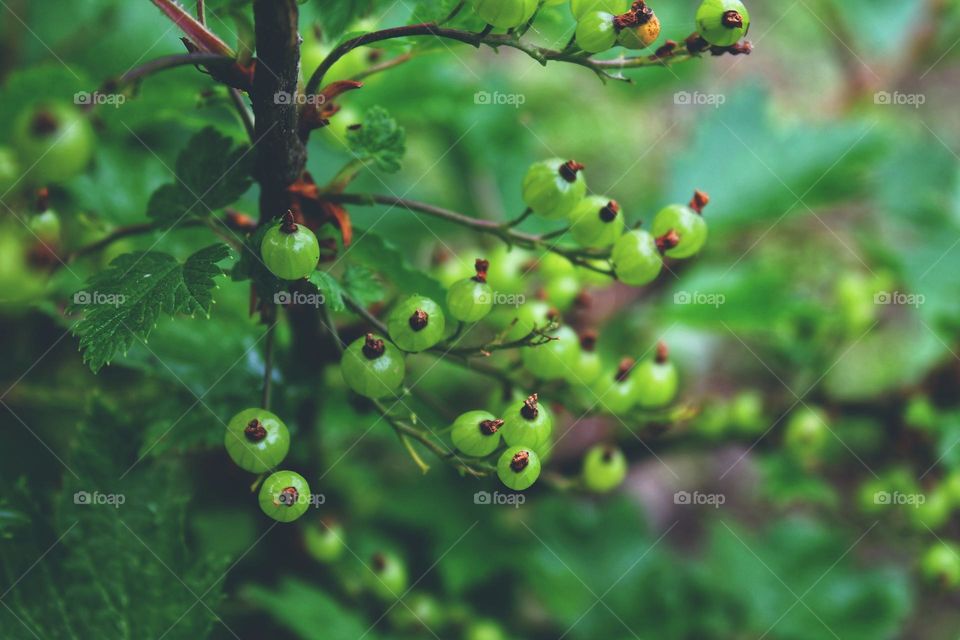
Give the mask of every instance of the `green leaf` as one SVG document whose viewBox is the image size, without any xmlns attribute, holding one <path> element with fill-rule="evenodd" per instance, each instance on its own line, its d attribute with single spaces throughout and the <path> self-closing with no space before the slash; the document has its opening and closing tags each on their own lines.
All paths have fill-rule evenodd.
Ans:
<svg viewBox="0 0 960 640">
<path fill-rule="evenodd" d="M 381 301 L 384 296 L 383 285 L 377 278 L 374 272 L 365 266 L 352 264 L 347 266 L 343 278 L 343 286 L 351 296 L 365 306 Z"/>
<path fill-rule="evenodd" d="M 361 637 L 373 639 L 380 637 L 369 631 L 370 624 L 356 615 L 353 610 L 341 606 L 326 593 L 315 586 L 297 579 L 287 577 L 277 587 L 269 588 L 257 585 L 250 585 L 242 590 L 243 597 L 255 606 L 270 615 L 276 623 L 292 631 L 296 637 L 306 640 L 354 640 Z"/>
<path fill-rule="evenodd" d="M 215 280 L 224 271 L 216 264 L 231 255 L 225 244 L 215 244 L 196 252 L 182 264 L 168 254 L 157 252 L 144 252 L 121 255 L 113 261 L 107 270 L 91 278 L 85 289 L 74 294 L 69 312 L 83 311 L 83 318 L 76 325 L 74 333 L 80 337 L 80 347 L 84 352 L 84 360 L 95 372 L 111 361 L 118 351 L 127 351 L 137 337 L 145 340 L 162 314 L 197 313 L 209 314 Z"/>
<path fill-rule="evenodd" d="M 328 272 L 316 270 L 310 275 L 309 281 L 316 286 L 318 290 L 324 297 L 324 304 L 328 305 L 332 311 L 343 311 L 345 308 L 343 297 L 344 290 L 340 283 Z"/>
<path fill-rule="evenodd" d="M 419 269 L 414 268 L 400 249 L 377 233 L 371 231 L 355 230 L 356 239 L 349 251 L 350 259 L 370 268 L 388 280 L 402 292 L 408 294 L 421 294 L 429 297 L 442 304 L 445 299 L 445 291 L 438 282 Z"/>
<path fill-rule="evenodd" d="M 376 106 L 367 110 L 361 127 L 349 130 L 347 134 L 347 142 L 352 152 L 362 161 L 371 160 L 383 171 L 392 173 L 401 170 L 401 160 L 405 154 L 405 131 L 383 108 Z"/>
<path fill-rule="evenodd" d="M 246 192 L 251 183 L 251 177 L 253 156 L 248 146 L 235 146 L 231 138 L 220 133 L 214 127 L 207 127 L 192 137 L 187 146 L 178 156 L 175 172 L 176 182 L 164 185 L 155 191 L 148 204 L 147 215 L 161 224 L 172 226 L 187 216 L 206 217 L 214 210 L 230 205 Z"/>
</svg>

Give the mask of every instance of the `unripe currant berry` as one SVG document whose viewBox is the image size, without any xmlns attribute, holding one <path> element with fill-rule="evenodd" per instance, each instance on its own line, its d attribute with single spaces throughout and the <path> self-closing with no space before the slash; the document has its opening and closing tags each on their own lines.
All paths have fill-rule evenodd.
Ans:
<svg viewBox="0 0 960 640">
<path fill-rule="evenodd" d="M 944 588 L 953 589 L 960 585 L 960 548 L 953 544 L 942 541 L 938 541 L 925 552 L 920 562 L 921 572 L 927 580 Z"/>
<path fill-rule="evenodd" d="M 637 365 L 633 358 L 625 357 L 620 360 L 615 371 L 611 374 L 609 370 L 603 371 L 594 384 L 592 401 L 597 404 L 598 408 L 615 415 L 623 414 L 627 412 L 637 404 L 637 392 L 638 386 L 634 374 L 634 370 Z"/>
<path fill-rule="evenodd" d="M 551 307 L 561 311 L 565 311 L 571 307 L 581 292 L 582 288 L 580 281 L 575 272 L 568 275 L 551 279 L 544 283 L 542 294 L 545 298 L 545 300 Z"/>
<path fill-rule="evenodd" d="M 510 29 L 526 23 L 534 14 L 538 6 L 538 0 L 477 0 L 476 11 L 481 19 L 499 29 Z"/>
<path fill-rule="evenodd" d="M 528 251 L 514 247 L 509 249 L 499 246 L 489 255 L 489 264 L 487 274 L 487 281 L 493 290 L 501 293 L 512 294 L 519 294 L 524 292 L 526 288 L 525 275 L 533 255 Z"/>
<path fill-rule="evenodd" d="M 576 366 L 565 376 L 568 381 L 574 384 L 592 384 L 599 378 L 602 372 L 602 361 L 596 350 L 597 335 L 595 331 L 584 331 L 579 337 L 580 351 Z"/>
<path fill-rule="evenodd" d="M 487 282 L 487 271 L 489 264 L 488 260 L 477 259 L 475 263 L 476 275 L 471 278 L 461 280 L 455 283 L 448 289 L 446 301 L 448 310 L 454 318 L 463 322 L 476 322 L 484 318 L 493 309 L 493 290 Z"/>
<path fill-rule="evenodd" d="M 445 318 L 442 310 L 438 304 L 431 299 L 423 296 L 411 296 L 399 303 L 391 313 L 388 319 L 388 329 L 392 340 L 400 349 L 410 352 L 416 352 L 423 351 L 437 344 L 443 337 L 445 326 Z"/>
<path fill-rule="evenodd" d="M 290 522 L 302 516 L 310 506 L 311 495 L 309 487 L 305 479 L 300 475 L 292 471 L 279 471 L 269 476 L 264 482 L 259 493 L 259 504 L 264 513 L 275 520 L 282 522 Z"/>
<path fill-rule="evenodd" d="M 909 510 L 910 520 L 916 530 L 921 533 L 941 529 L 949 520 L 954 506 L 950 497 L 942 487 L 938 487 L 926 493 L 925 500 L 915 505 Z"/>
<path fill-rule="evenodd" d="M 7 194 L 18 182 L 22 174 L 18 160 L 13 150 L 8 147 L 0 146 L 0 194 Z"/>
<path fill-rule="evenodd" d="M 701 37 L 712 45 L 723 47 L 732 46 L 748 33 L 750 22 L 749 12 L 740 0 L 704 0 L 698 9 L 696 15 L 697 28 Z"/>
<path fill-rule="evenodd" d="M 619 486 L 626 477 L 628 467 L 626 459 L 623 453 L 618 447 L 611 445 L 596 445 L 589 450 L 584 458 L 582 476 L 584 484 L 589 490 L 597 492 L 608 492 Z"/>
<path fill-rule="evenodd" d="M 304 528 L 304 545 L 309 555 L 319 562 L 327 564 L 335 562 L 341 558 L 346 547 L 344 541 L 345 533 L 343 528 L 337 521 L 318 521 Z"/>
<path fill-rule="evenodd" d="M 406 566 L 402 559 L 395 554 L 388 552 L 377 552 L 371 558 L 368 571 L 364 578 L 370 591 L 379 598 L 385 601 L 394 602 L 404 594 L 408 586 L 408 575 Z"/>
<path fill-rule="evenodd" d="M 230 457 L 240 468 L 253 473 L 261 473 L 278 465 L 287 455 L 290 445 L 289 431 L 283 421 L 270 411 L 258 408 L 250 408 L 239 412 L 231 418 L 227 425 L 224 441 L 225 447 Z"/>
<path fill-rule="evenodd" d="M 363 396 L 376 399 L 394 395 L 402 383 L 405 373 L 405 366 L 402 354 L 393 346 L 368 332 L 365 337 L 356 340 L 345 350 L 341 360 L 341 373 L 346 384 L 354 391 Z"/>
<path fill-rule="evenodd" d="M 571 9 L 574 16 L 578 21 L 587 13 L 600 11 L 609 13 L 615 15 L 619 15 L 627 11 L 630 4 L 630 0 L 571 0 Z"/>
<path fill-rule="evenodd" d="M 20 114 L 12 125 L 12 144 L 16 151 L 20 166 L 25 169 L 24 179 L 35 186 L 62 182 L 80 173 L 88 164 L 92 156 L 95 141 L 94 134 L 89 118 L 72 104 L 58 102 L 32 106 Z"/>
<path fill-rule="evenodd" d="M 533 485 L 539 476 L 541 469 L 541 463 L 539 457 L 531 448 L 516 446 L 507 449 L 498 460 L 497 469 L 498 477 L 505 486 L 516 491 L 522 491 Z"/>
<path fill-rule="evenodd" d="M 804 458 L 817 457 L 828 442 L 829 433 L 825 418 L 819 410 L 814 408 L 802 407 L 791 414 L 786 424 L 784 436 L 784 443 L 788 449 L 796 455 Z"/>
<path fill-rule="evenodd" d="M 529 335 L 536 328 L 544 328 L 549 322 L 550 305 L 541 300 L 532 300 L 524 303 L 511 313 L 508 322 L 510 323 L 504 338 L 509 341 L 521 340 Z"/>
<path fill-rule="evenodd" d="M 679 237 L 679 241 L 676 246 L 668 249 L 665 253 L 668 257 L 681 259 L 691 257 L 700 251 L 706 242 L 708 231 L 706 223 L 702 215 L 702 210 L 710 200 L 703 192 L 697 191 L 688 206 L 676 204 L 665 207 L 655 216 L 653 224 L 653 233 L 657 236 L 662 236 L 673 230 Z"/>
<path fill-rule="evenodd" d="M 54 210 L 47 209 L 42 212 L 32 217 L 29 222 L 29 227 L 34 236 L 45 244 L 54 247 L 59 246 L 61 239 L 61 225 L 60 218 Z"/>
<path fill-rule="evenodd" d="M 297 280 L 309 276 L 316 268 L 319 260 L 320 252 L 318 240 L 311 230 L 295 222 L 292 212 L 288 211 L 283 217 L 281 222 L 270 229 L 264 234 L 261 245 L 261 256 L 266 266 L 276 277 L 287 280 Z"/>
<path fill-rule="evenodd" d="M 452 441 L 455 447 L 468 456 L 483 457 L 491 454 L 499 447 L 501 440 L 500 430 L 504 423 L 502 419 L 496 418 L 492 413 L 477 410 L 467 412 L 461 415 L 454 421 L 451 432 Z"/>
<path fill-rule="evenodd" d="M 638 365 L 633 373 L 636 385 L 636 401 L 639 406 L 646 409 L 652 409 L 664 407 L 675 399 L 679 386 L 677 369 L 669 357 L 667 346 L 662 342 L 658 342 L 654 359 L 645 360 Z"/>
<path fill-rule="evenodd" d="M 536 270 L 544 280 L 550 280 L 576 274 L 576 270 L 575 266 L 567 257 L 555 252 L 548 252 L 536 261 Z"/>
<path fill-rule="evenodd" d="M 664 265 L 656 237 L 643 230 L 635 230 L 626 233 L 615 243 L 612 251 L 611 258 L 617 278 L 626 284 L 634 286 L 646 285 L 656 279 Z"/>
<path fill-rule="evenodd" d="M 624 226 L 624 217 L 618 203 L 614 200 L 599 196 L 587 196 L 575 207 L 570 216 L 571 226 L 571 234 L 575 242 L 584 247 L 601 249 L 613 245 L 623 232 Z"/>
<path fill-rule="evenodd" d="M 762 433 L 768 426 L 764 418 L 763 397 L 759 391 L 753 390 L 746 390 L 737 394 L 729 405 L 729 417 L 731 425 L 738 433 L 748 434 L 755 434 Z"/>
<path fill-rule="evenodd" d="M 657 39 L 661 31 L 661 24 L 659 19 L 653 11 L 643 2 L 635 2 L 629 12 L 617 16 L 614 27 L 618 30 L 617 44 L 629 49 L 642 49 L 647 47 Z"/>
<path fill-rule="evenodd" d="M 548 334 L 550 341 L 546 343 L 523 347 L 521 351 L 521 359 L 526 369 L 539 378 L 545 380 L 556 380 L 564 378 L 576 365 L 579 358 L 579 340 L 576 334 L 570 327 L 563 325 Z"/>
<path fill-rule="evenodd" d="M 445 622 L 445 609 L 437 599 L 428 593 L 412 593 L 403 598 L 402 602 L 390 610 L 389 617 L 391 623 L 395 628 L 411 632 L 428 632 L 432 634 L 432 629 L 440 628 Z"/>
<path fill-rule="evenodd" d="M 535 163 L 528 169 L 523 181 L 523 200 L 535 213 L 547 219 L 559 219 L 567 216 L 586 193 L 586 182 L 582 175 L 583 165 L 572 160 L 551 159 Z"/>
<path fill-rule="evenodd" d="M 494 620 L 478 620 L 471 623 L 467 628 L 464 635 L 464 640 L 507 640 L 507 636 L 501 627 Z"/>
<path fill-rule="evenodd" d="M 538 394 L 535 393 L 526 398 L 522 403 L 514 403 L 504 414 L 503 423 L 500 427 L 500 432 L 507 445 L 512 447 L 525 446 L 540 450 L 544 450 L 549 443 L 553 428 L 553 421 L 548 411 L 539 402 Z"/>
<path fill-rule="evenodd" d="M 616 15 L 601 11 L 593 11 L 585 14 L 579 19 L 575 33 L 575 40 L 580 49 L 589 53 L 600 53 L 613 47 L 617 41 L 618 34 L 615 24 Z"/>
</svg>

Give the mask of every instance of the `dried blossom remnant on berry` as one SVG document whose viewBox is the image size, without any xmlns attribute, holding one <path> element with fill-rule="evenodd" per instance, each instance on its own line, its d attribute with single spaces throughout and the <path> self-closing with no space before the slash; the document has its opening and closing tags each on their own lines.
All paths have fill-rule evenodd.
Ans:
<svg viewBox="0 0 960 640">
<path fill-rule="evenodd" d="M 620 207 L 616 200 L 610 200 L 607 204 L 600 208 L 599 212 L 599 216 L 602 221 L 607 223 L 611 222 L 616 218 L 620 211 Z"/>
<path fill-rule="evenodd" d="M 289 486 L 282 489 L 278 497 L 279 503 L 285 506 L 290 507 L 296 504 L 299 499 L 299 492 L 295 487 Z"/>
<path fill-rule="evenodd" d="M 592 330 L 585 330 L 580 336 L 580 346 L 584 351 L 591 352 L 595 350 L 596 345 L 598 338 L 597 331 L 590 329 Z"/>
<path fill-rule="evenodd" d="M 371 561 L 374 570 L 378 573 L 382 573 L 386 569 L 387 563 L 386 557 L 382 552 L 377 552 L 372 556 Z"/>
<path fill-rule="evenodd" d="M 635 359 L 628 357 L 624 357 L 619 362 L 617 371 L 615 375 L 615 380 L 618 382 L 623 382 L 627 379 L 635 364 Z"/>
<path fill-rule="evenodd" d="M 485 283 L 487 282 L 487 274 L 489 267 L 489 261 L 485 259 L 479 258 L 475 260 L 475 268 L 476 274 L 473 278 L 476 282 Z"/>
<path fill-rule="evenodd" d="M 58 122 L 55 116 L 44 108 L 33 117 L 30 128 L 32 133 L 39 136 L 46 136 L 55 132 L 58 127 Z"/>
<path fill-rule="evenodd" d="M 742 28 L 744 23 L 742 15 L 737 10 L 727 10 L 723 15 L 721 19 L 721 23 L 723 26 L 731 29 Z"/>
<path fill-rule="evenodd" d="M 520 450 L 512 458 L 510 464 L 510 468 L 514 471 L 519 473 L 525 469 L 529 464 L 529 460 L 530 456 L 529 452 L 525 450 Z"/>
<path fill-rule="evenodd" d="M 383 340 L 375 337 L 373 333 L 367 333 L 365 339 L 365 343 L 362 349 L 363 354 L 369 359 L 372 360 L 379 358 L 385 353 L 385 344 Z"/>
<path fill-rule="evenodd" d="M 671 229 L 664 234 L 656 239 L 656 245 L 658 250 L 662 253 L 674 248 L 680 243 L 680 235 L 673 229 Z"/>
<path fill-rule="evenodd" d="M 709 204 L 710 200 L 709 195 L 700 190 L 695 190 L 694 194 L 688 206 L 694 211 L 699 214 L 702 214 L 703 209 Z"/>
<path fill-rule="evenodd" d="M 569 160 L 561 165 L 558 171 L 561 177 L 567 182 L 572 183 L 576 181 L 578 172 L 583 170 L 586 167 L 582 164 L 573 160 Z"/>
<path fill-rule="evenodd" d="M 420 331 L 427 327 L 429 319 L 429 315 L 422 309 L 416 309 L 410 317 L 408 322 L 412 330 L 416 331 Z"/>
<path fill-rule="evenodd" d="M 538 394 L 534 393 L 527 398 L 523 403 L 520 410 L 520 413 L 522 417 L 528 420 L 533 420 L 537 418 L 539 414 L 538 399 Z"/>
<path fill-rule="evenodd" d="M 602 454 L 602 460 L 606 463 L 610 463 L 614 459 L 616 452 L 616 448 L 610 445 L 606 445 L 603 449 Z"/>
<path fill-rule="evenodd" d="M 244 430 L 244 434 L 247 439 L 252 442 L 260 442 L 267 436 L 267 432 L 261 421 L 259 419 L 253 418 L 246 426 Z"/>
<path fill-rule="evenodd" d="M 484 420 L 479 423 L 479 428 L 482 434 L 488 436 L 496 433 L 504 423 L 504 419 L 494 419 L 492 420 Z"/>
<path fill-rule="evenodd" d="M 656 350 L 655 360 L 658 364 L 662 364 L 666 363 L 669 357 L 669 350 L 665 342 L 659 341 L 657 345 Z"/>
<path fill-rule="evenodd" d="M 280 229 L 283 233 L 292 234 L 298 230 L 298 225 L 297 225 L 292 211 L 288 210 L 283 216 L 281 222 Z"/>
</svg>

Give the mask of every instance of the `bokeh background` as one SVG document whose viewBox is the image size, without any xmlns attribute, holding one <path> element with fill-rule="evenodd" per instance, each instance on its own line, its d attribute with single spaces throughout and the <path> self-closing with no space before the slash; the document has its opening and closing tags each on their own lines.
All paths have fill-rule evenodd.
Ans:
<svg viewBox="0 0 960 640">
<path fill-rule="evenodd" d="M 64 229 L 56 260 L 34 261 L 30 179 L 4 195 L 0 219 L 1 444 L 0 449 L 0 633 L 4 638 L 177 637 L 344 639 L 455 638 L 478 619 L 495 620 L 510 638 L 840 639 L 957 638 L 960 559 L 950 546 L 958 536 L 960 461 L 960 286 L 960 112 L 956 108 L 960 53 L 960 4 L 947 0 L 751 0 L 753 55 L 712 57 L 626 73 L 633 83 L 606 82 L 577 65 L 538 64 L 519 52 L 436 43 L 342 99 L 341 125 L 380 104 L 406 129 L 408 150 L 400 173 L 363 172 L 351 191 L 395 194 L 502 221 L 522 212 L 519 183 L 530 162 L 559 155 L 584 162 L 591 191 L 617 198 L 631 222 L 646 221 L 664 204 L 687 201 L 695 187 L 710 193 L 706 251 L 640 290 L 617 286 L 591 289 L 591 304 L 571 312 L 576 325 L 602 327 L 600 350 L 608 357 L 645 354 L 659 338 L 669 343 L 684 380 L 675 419 L 637 423 L 581 414 L 560 389 L 548 401 L 558 414 L 560 439 L 547 468 L 572 477 L 590 443 L 618 441 L 632 465 L 622 489 L 599 497 L 540 483 L 520 506 L 475 504 L 475 492 L 497 490 L 496 481 L 462 478 L 439 461 L 423 476 L 379 417 L 345 391 L 329 343 L 297 345 L 286 323 L 279 330 L 274 407 L 294 433 L 289 465 L 304 474 L 327 502 L 293 525 L 276 526 L 258 510 L 248 475 L 232 466 L 222 449 L 223 420 L 259 399 L 264 327 L 249 315 L 249 286 L 221 279 L 211 319 L 169 319 L 96 376 L 83 364 L 65 305 L 115 255 L 155 246 L 179 256 L 212 241 L 196 229 L 132 236 L 90 255 L 66 259 L 118 227 L 145 222 L 146 203 L 194 132 L 209 124 L 241 141 L 245 134 L 225 92 L 190 66 L 151 76 L 125 103 L 89 111 L 97 135 L 90 169 L 50 190 Z M 40 100 L 67 100 L 156 56 L 183 52 L 177 32 L 149 2 L 4 1 L 0 14 L 0 123 Z M 503 257 L 504 247 L 464 229 L 394 209 L 352 207 L 358 240 L 350 259 L 373 270 L 391 261 L 379 296 L 389 302 L 401 281 L 434 288 L 481 252 Z M 420 391 L 409 401 L 424 424 L 442 427 L 460 412 L 504 402 L 499 384 L 424 356 L 409 361 Z M 369 558 L 377 552 L 393 553 L 406 567 L 413 587 L 402 605 L 369 594 Z M 312 137 L 307 165 L 320 182 L 351 159 L 332 130 Z M 566 3 L 543 9 L 528 37 L 547 46 L 563 47 L 574 25 Z M 208 23 L 231 45 L 250 28 L 247 2 L 210 2 Z M 695 1 L 653 2 L 667 38 L 681 40 L 692 31 Z M 437 6 L 400 0 L 375 7 L 371 21 L 385 27 L 429 18 Z M 308 530 L 320 531 L 335 519 L 345 545 L 337 562 L 322 562 L 303 545 Z M 303 33 L 316 24 L 334 39 L 347 11 L 312 0 L 301 6 Z M 820 412 L 808 442 L 784 436 L 792 416 L 809 409 Z M 125 495 L 121 507 L 74 504 L 76 490 Z M 346 338 L 360 335 L 365 325 L 346 312 L 334 316 Z M 378 61 L 409 52 L 404 41 L 377 50 Z M 256 214 L 255 188 L 235 206 Z M 542 284 L 533 273 L 523 283 L 532 297 Z M 526 231 L 553 228 L 529 219 Z"/>
</svg>

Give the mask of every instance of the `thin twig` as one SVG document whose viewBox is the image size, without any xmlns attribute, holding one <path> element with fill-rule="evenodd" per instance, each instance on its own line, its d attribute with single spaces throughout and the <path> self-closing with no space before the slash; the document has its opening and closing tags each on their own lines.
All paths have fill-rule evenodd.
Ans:
<svg viewBox="0 0 960 640">
<path fill-rule="evenodd" d="M 229 87 L 228 91 L 231 101 L 234 105 L 249 137 L 253 142 L 255 139 L 255 126 L 253 114 L 246 104 L 240 91 L 233 87 Z"/>
</svg>

